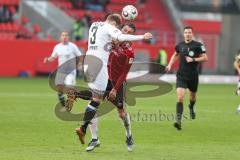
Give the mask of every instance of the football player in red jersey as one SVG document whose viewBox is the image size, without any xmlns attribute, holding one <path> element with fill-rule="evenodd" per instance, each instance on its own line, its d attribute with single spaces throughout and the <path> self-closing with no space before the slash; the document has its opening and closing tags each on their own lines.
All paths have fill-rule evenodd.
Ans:
<svg viewBox="0 0 240 160">
<path fill-rule="evenodd" d="M 131 42 L 123 42 L 119 43 L 114 43 L 109 60 L 108 70 L 109 74 L 109 79 L 106 91 L 105 97 L 106 97 L 116 106 L 118 110 L 119 116 L 122 120 L 125 128 L 126 130 L 126 142 L 128 150 L 128 151 L 132 151 L 133 147 L 133 139 L 131 131 L 130 120 L 129 114 L 126 112 L 125 97 L 125 92 L 126 78 L 131 66 L 134 59 L 134 51 L 132 47 L 131 46 Z M 97 125 L 98 123 L 98 119 L 96 116 L 91 122 L 90 129 L 92 136 L 92 138 L 87 148 L 86 147 L 86 151 L 90 151 L 94 150 L 94 148 L 99 146 L 100 144 L 97 133 L 98 129 Z M 122 31 L 125 34 L 133 34 L 135 33 L 136 29 L 135 25 L 130 23 L 123 26 Z"/>
</svg>

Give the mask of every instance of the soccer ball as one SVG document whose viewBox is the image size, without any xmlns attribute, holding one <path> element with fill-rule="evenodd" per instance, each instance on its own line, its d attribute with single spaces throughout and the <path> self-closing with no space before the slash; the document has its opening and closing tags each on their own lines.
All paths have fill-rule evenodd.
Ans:
<svg viewBox="0 0 240 160">
<path fill-rule="evenodd" d="M 138 12 L 136 8 L 132 5 L 129 5 L 125 6 L 122 10 L 122 15 L 123 19 L 128 20 L 133 20 L 138 16 Z"/>
</svg>

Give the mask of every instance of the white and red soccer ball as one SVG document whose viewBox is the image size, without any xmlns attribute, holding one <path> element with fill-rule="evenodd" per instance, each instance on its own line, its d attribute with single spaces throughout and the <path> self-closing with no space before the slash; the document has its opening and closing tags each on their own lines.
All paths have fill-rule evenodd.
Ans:
<svg viewBox="0 0 240 160">
<path fill-rule="evenodd" d="M 135 7 L 132 5 L 129 5 L 125 6 L 122 10 L 122 15 L 123 19 L 131 21 L 135 19 L 136 19 L 137 15 L 138 17 L 138 12 L 136 8 L 137 7 Z"/>
</svg>

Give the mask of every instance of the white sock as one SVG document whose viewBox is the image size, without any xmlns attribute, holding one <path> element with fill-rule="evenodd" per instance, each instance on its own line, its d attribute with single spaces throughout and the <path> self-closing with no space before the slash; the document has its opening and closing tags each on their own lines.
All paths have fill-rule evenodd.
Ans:
<svg viewBox="0 0 240 160">
<path fill-rule="evenodd" d="M 126 136 L 129 137 L 131 136 L 131 129 L 130 118 L 129 114 L 126 114 L 125 118 L 123 119 L 122 119 L 124 126 L 126 130 Z"/>
<path fill-rule="evenodd" d="M 95 117 L 91 120 L 91 122 L 90 126 L 89 126 L 92 137 L 92 139 L 98 139 L 98 118 L 96 113 Z"/>
</svg>

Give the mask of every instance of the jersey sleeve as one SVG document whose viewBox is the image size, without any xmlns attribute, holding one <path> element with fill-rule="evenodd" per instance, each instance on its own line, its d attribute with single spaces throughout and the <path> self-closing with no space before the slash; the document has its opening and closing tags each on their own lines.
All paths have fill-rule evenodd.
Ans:
<svg viewBox="0 0 240 160">
<path fill-rule="evenodd" d="M 123 34 L 120 30 L 113 26 L 109 25 L 110 26 L 112 27 L 109 27 L 108 32 L 112 38 L 116 39 L 121 42 L 126 41 L 134 41 L 143 40 L 144 36 L 143 38 L 143 35 L 133 35 Z"/>
<path fill-rule="evenodd" d="M 124 34 L 120 34 L 117 38 L 117 40 L 122 41 L 120 42 L 127 41 L 137 41 L 145 39 L 144 38 L 144 36 L 142 35 L 132 35 Z"/>
<path fill-rule="evenodd" d="M 201 43 L 199 45 L 199 50 L 200 54 L 205 53 L 206 53 L 206 49 L 204 45 Z"/>
<path fill-rule="evenodd" d="M 51 55 L 51 57 L 57 58 L 58 55 L 57 50 L 57 46 L 55 46 Z"/>
<path fill-rule="evenodd" d="M 179 44 L 175 46 L 175 50 L 177 54 L 178 53 L 179 55 L 180 51 Z"/>
<path fill-rule="evenodd" d="M 120 30 L 115 27 L 111 25 L 108 25 L 108 26 L 107 30 L 109 34 L 112 38 L 117 39 L 119 35 L 123 34 L 122 33 Z"/>
</svg>

